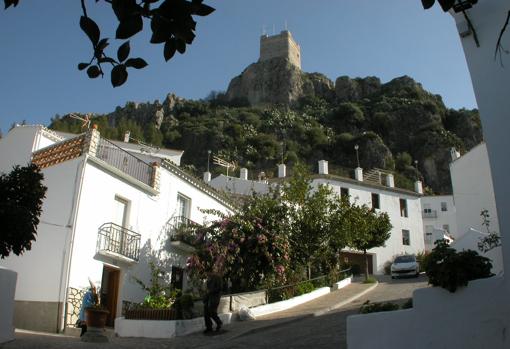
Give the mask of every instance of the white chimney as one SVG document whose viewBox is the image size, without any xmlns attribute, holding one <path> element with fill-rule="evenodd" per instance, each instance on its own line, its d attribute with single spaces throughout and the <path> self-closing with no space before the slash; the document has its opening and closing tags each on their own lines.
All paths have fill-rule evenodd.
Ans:
<svg viewBox="0 0 510 349">
<path fill-rule="evenodd" d="M 355 179 L 359 181 L 363 181 L 363 169 L 361 167 L 357 167 L 357 169 L 356 167 L 354 171 L 355 173 Z"/>
<path fill-rule="evenodd" d="M 125 143 L 129 143 L 130 139 L 130 131 L 128 131 L 130 130 L 126 131 L 124 137 L 124 141 Z"/>
<path fill-rule="evenodd" d="M 451 149 L 450 147 L 451 160 L 452 162 L 458 159 L 459 157 L 460 159 L 460 153 L 456 148 L 452 147 Z"/>
<path fill-rule="evenodd" d="M 394 177 L 393 174 L 387 174 L 386 177 L 386 186 L 391 187 L 391 188 L 395 187 L 394 181 Z"/>
<path fill-rule="evenodd" d="M 246 168 L 241 168 L 240 171 L 240 179 L 247 180 L 248 180 L 248 169 Z"/>
<path fill-rule="evenodd" d="M 284 164 L 279 164 L 278 167 L 278 178 L 282 178 L 286 177 L 286 165 Z"/>
<path fill-rule="evenodd" d="M 328 175 L 329 171 L 328 170 L 328 161 L 324 160 L 320 160 L 318 163 L 319 174 L 326 175 Z"/>
<path fill-rule="evenodd" d="M 209 172 L 204 172 L 203 175 L 203 179 L 205 183 L 209 183 L 211 180 L 211 173 Z"/>
<path fill-rule="evenodd" d="M 423 186 L 421 181 L 417 180 L 414 184 L 415 192 L 419 194 L 423 194 Z"/>
</svg>

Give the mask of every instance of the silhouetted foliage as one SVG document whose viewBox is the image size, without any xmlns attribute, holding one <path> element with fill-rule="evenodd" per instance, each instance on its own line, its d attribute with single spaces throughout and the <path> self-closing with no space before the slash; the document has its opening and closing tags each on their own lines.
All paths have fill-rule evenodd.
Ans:
<svg viewBox="0 0 510 349">
<path fill-rule="evenodd" d="M 186 45 L 190 45 L 195 38 L 196 22 L 192 16 L 207 16 L 213 12 L 214 8 L 204 4 L 202 0 L 142 0 L 138 3 L 134 0 L 103 0 L 110 5 L 118 21 L 115 35 L 115 39 L 122 40 L 129 39 L 143 30 L 144 20 L 150 21 L 150 26 L 152 33 L 150 44 L 164 44 L 163 56 L 167 62 L 178 52 L 182 54 L 186 52 Z M 111 73 L 111 82 L 113 87 L 120 86 L 125 83 L 128 77 L 128 68 L 141 69 L 149 64 L 142 58 L 129 58 L 130 50 L 129 40 L 125 42 L 117 49 L 117 59 L 106 54 L 105 49 L 110 45 L 108 36 L 101 38 L 101 30 L 94 20 L 88 16 L 85 0 L 81 0 L 82 14 L 79 23 L 80 27 L 90 40 L 92 47 L 92 56 L 88 62 L 78 63 L 78 70 L 86 70 L 88 77 L 92 79 L 104 75 L 104 64 L 112 66 Z M 5 10 L 11 6 L 15 7 L 19 4 L 19 0 L 4 0 Z M 96 4 L 101 0 L 95 0 Z"/>
<path fill-rule="evenodd" d="M 33 241 L 36 239 L 37 229 L 41 212 L 43 199 L 47 188 L 42 184 L 43 176 L 36 165 L 31 164 L 25 167 L 15 166 L 9 174 L 0 174 L 0 221 L 2 228 L 0 231 L 0 257 L 4 258 L 10 255 L 11 252 L 16 255 L 20 255 L 26 250 L 30 250 Z"/>
</svg>

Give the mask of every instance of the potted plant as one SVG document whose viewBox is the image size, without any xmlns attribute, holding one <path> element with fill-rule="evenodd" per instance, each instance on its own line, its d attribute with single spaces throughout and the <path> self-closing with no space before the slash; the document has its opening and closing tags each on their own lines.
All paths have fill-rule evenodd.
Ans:
<svg viewBox="0 0 510 349">
<path fill-rule="evenodd" d="M 85 317 L 85 329 L 82 333 L 82 341 L 93 342 L 107 342 L 108 338 L 104 335 L 106 322 L 109 311 L 104 308 L 100 303 L 96 288 L 94 284 L 90 282 L 91 287 L 89 288 L 84 297 L 82 305 Z"/>
</svg>

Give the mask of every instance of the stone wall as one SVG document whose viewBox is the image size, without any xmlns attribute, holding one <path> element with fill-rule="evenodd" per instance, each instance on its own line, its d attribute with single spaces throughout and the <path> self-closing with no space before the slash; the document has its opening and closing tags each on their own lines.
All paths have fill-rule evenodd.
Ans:
<svg viewBox="0 0 510 349">
<path fill-rule="evenodd" d="M 290 32 L 288 31 L 283 31 L 279 34 L 273 36 L 263 35 L 260 40 L 260 56 L 259 61 L 266 61 L 275 58 L 284 58 L 288 59 L 290 63 L 301 69 L 301 64 L 300 47 L 294 40 Z"/>
</svg>

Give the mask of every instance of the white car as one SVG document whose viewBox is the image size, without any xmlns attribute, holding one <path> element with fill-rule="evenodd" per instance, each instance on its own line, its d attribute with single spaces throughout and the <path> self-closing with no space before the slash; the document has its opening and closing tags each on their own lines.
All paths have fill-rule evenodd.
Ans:
<svg viewBox="0 0 510 349">
<path fill-rule="evenodd" d="M 416 259 L 415 255 L 403 255 L 401 256 L 397 256 L 391 266 L 391 277 L 394 278 L 402 276 L 412 276 L 419 277 L 419 264 Z"/>
</svg>

